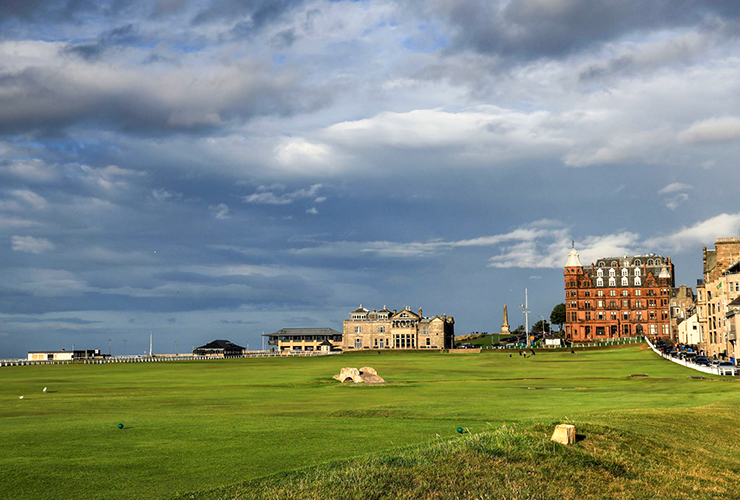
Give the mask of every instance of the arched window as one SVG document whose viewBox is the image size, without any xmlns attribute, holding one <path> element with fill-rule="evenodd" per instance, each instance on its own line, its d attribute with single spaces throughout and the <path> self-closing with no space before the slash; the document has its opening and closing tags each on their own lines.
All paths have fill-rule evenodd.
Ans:
<svg viewBox="0 0 740 500">
<path fill-rule="evenodd" d="M 616 279 L 614 277 L 610 277 L 609 280 L 609 286 L 612 287 L 616 286 Z"/>
<path fill-rule="evenodd" d="M 610 265 L 612 266 L 610 267 L 615 267 L 617 266 L 617 262 L 616 261 L 612 261 Z"/>
<path fill-rule="evenodd" d="M 598 279 L 597 277 L 597 287 L 603 287 L 603 278 L 599 277 Z"/>
<path fill-rule="evenodd" d="M 637 286 L 641 286 L 641 281 L 640 277 L 635 277 L 634 280 L 634 285 Z"/>
<path fill-rule="evenodd" d="M 657 258 L 655 260 L 655 265 L 657 266 L 662 265 L 662 260 L 663 259 Z"/>
<path fill-rule="evenodd" d="M 634 273 L 635 276 L 637 277 L 641 276 L 641 273 L 639 268 L 635 268 Z"/>
<path fill-rule="evenodd" d="M 386 329 L 385 331 L 385 326 L 378 326 L 378 333 L 385 333 Z"/>
<path fill-rule="evenodd" d="M 601 261 L 603 262 L 599 262 L 599 267 L 604 267 L 606 266 L 605 262 Z"/>
<path fill-rule="evenodd" d="M 616 270 L 613 268 L 612 267 L 609 271 L 609 276 L 611 277 L 615 277 L 616 275 Z"/>
<path fill-rule="evenodd" d="M 647 262 L 648 267 L 649 266 L 653 266 L 654 264 L 654 263 L 653 259 L 649 259 Z"/>
<path fill-rule="evenodd" d="M 602 269 L 598 269 L 597 272 L 597 277 L 603 277 L 603 271 Z"/>
<path fill-rule="evenodd" d="M 622 276 L 621 285 L 624 286 L 628 286 L 628 279 L 625 275 L 623 278 Z"/>
<path fill-rule="evenodd" d="M 628 276 L 629 272 L 630 271 L 626 268 L 623 268 L 621 271 L 621 275 L 624 277 Z"/>
<path fill-rule="evenodd" d="M 642 265 L 641 260 L 637 259 L 634 261 L 634 265 L 637 266 Z"/>
</svg>

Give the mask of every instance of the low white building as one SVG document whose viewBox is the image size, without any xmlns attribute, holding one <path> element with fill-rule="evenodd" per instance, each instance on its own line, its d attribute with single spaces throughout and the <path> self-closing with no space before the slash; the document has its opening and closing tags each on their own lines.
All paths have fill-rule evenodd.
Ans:
<svg viewBox="0 0 740 500">
<path fill-rule="evenodd" d="M 697 314 L 693 314 L 678 324 L 677 328 L 678 330 L 678 339 L 680 343 L 691 345 L 698 345 L 700 342 L 698 326 L 698 319 Z"/>
<path fill-rule="evenodd" d="M 99 349 L 91 350 L 81 350 L 67 351 L 63 349 L 62 350 L 36 351 L 28 351 L 28 361 L 65 361 L 77 359 L 90 359 L 102 356 Z"/>
</svg>

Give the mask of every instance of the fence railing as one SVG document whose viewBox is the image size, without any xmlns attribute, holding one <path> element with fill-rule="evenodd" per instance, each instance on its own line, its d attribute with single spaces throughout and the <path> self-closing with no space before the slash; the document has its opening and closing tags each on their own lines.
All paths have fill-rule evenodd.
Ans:
<svg viewBox="0 0 740 500">
<path fill-rule="evenodd" d="M 587 343 L 582 343 L 567 345 L 546 345 L 545 343 L 539 342 L 533 343 L 530 347 L 537 349 L 570 349 L 588 347 L 602 347 L 618 345 L 623 345 L 640 343 L 645 341 L 645 337 L 619 337 L 621 338 L 599 341 L 595 341 Z M 483 349 L 518 349 L 529 348 L 523 343 L 521 344 L 484 346 Z"/>
<path fill-rule="evenodd" d="M 685 367 L 701 372 L 714 375 L 729 375 L 736 376 L 738 371 L 736 367 L 727 367 L 707 366 L 699 365 L 690 361 L 685 359 L 675 358 L 660 351 L 648 340 L 648 344 L 655 353 L 668 360 Z"/>
<path fill-rule="evenodd" d="M 105 358 L 83 358 L 71 360 L 39 360 L 15 359 L 0 359 L 0 367 L 15 366 L 54 365 L 71 364 L 100 364 L 162 362 L 187 361 L 207 361 L 244 358 L 283 357 L 312 357 L 341 354 L 341 352 L 334 351 L 330 352 L 318 351 L 285 351 L 281 352 L 273 351 L 264 351 L 260 352 L 253 352 L 241 355 L 227 356 L 188 355 L 166 356 L 113 356 Z"/>
</svg>

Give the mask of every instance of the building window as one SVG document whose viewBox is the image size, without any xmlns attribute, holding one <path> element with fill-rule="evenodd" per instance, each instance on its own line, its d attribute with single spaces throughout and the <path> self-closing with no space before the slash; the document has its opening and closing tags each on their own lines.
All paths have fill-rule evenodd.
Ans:
<svg viewBox="0 0 740 500">
<path fill-rule="evenodd" d="M 610 277 L 609 280 L 609 286 L 612 287 L 616 286 L 616 281 L 614 277 Z"/>
<path fill-rule="evenodd" d="M 624 276 L 628 276 L 629 272 L 627 268 L 623 268 L 621 272 L 621 275 Z"/>
<path fill-rule="evenodd" d="M 623 290 L 622 293 L 623 296 L 628 296 L 628 292 L 629 294 L 628 290 Z"/>
<path fill-rule="evenodd" d="M 637 259 L 634 261 L 634 265 L 637 266 L 642 265 L 641 260 Z"/>
<path fill-rule="evenodd" d="M 591 320 L 591 313 L 587 311 L 585 314 L 585 320 Z"/>
<path fill-rule="evenodd" d="M 621 282 L 621 286 L 628 286 L 628 278 L 626 277 L 622 277 Z M 626 290 L 625 291 L 626 293 Z"/>
<path fill-rule="evenodd" d="M 361 334 L 362 332 L 362 327 L 360 326 L 355 326 L 354 328 L 354 332 L 357 334 Z"/>
<path fill-rule="evenodd" d="M 604 283 L 603 280 L 604 279 L 600 277 L 598 278 L 597 279 L 597 287 L 603 287 Z"/>
<path fill-rule="evenodd" d="M 603 277 L 603 271 L 602 269 L 598 269 L 597 272 L 597 277 Z"/>
<path fill-rule="evenodd" d="M 634 280 L 634 285 L 637 286 L 641 286 L 641 279 L 639 277 L 635 277 Z"/>
<path fill-rule="evenodd" d="M 385 326 L 378 326 L 378 330 L 377 328 L 378 333 L 385 333 L 386 329 L 385 330 Z"/>
<path fill-rule="evenodd" d="M 635 268 L 634 273 L 635 276 L 641 276 L 641 273 L 639 268 Z"/>
<path fill-rule="evenodd" d="M 611 277 L 615 277 L 616 275 L 616 270 L 612 268 L 612 269 L 609 270 L 609 276 Z"/>
<path fill-rule="evenodd" d="M 641 290 L 636 290 L 635 293 L 636 296 L 640 296 L 641 294 Z"/>
</svg>

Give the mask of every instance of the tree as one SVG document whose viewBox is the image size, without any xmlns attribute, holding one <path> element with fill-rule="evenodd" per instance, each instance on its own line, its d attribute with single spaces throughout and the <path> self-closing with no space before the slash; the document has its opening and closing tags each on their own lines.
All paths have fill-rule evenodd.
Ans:
<svg viewBox="0 0 740 500">
<path fill-rule="evenodd" d="M 524 333 L 525 330 L 524 325 L 520 325 L 511 333 L 517 334 Z"/>
<path fill-rule="evenodd" d="M 565 304 L 561 303 L 554 307 L 551 313 L 550 320 L 552 324 L 557 324 L 559 327 L 559 331 L 562 332 L 563 330 L 563 325 L 566 321 L 566 311 Z"/>
<path fill-rule="evenodd" d="M 543 331 L 543 326 L 545 334 L 550 332 L 550 325 L 547 321 L 543 320 L 538 320 L 531 328 L 531 333 L 542 333 Z"/>
</svg>

